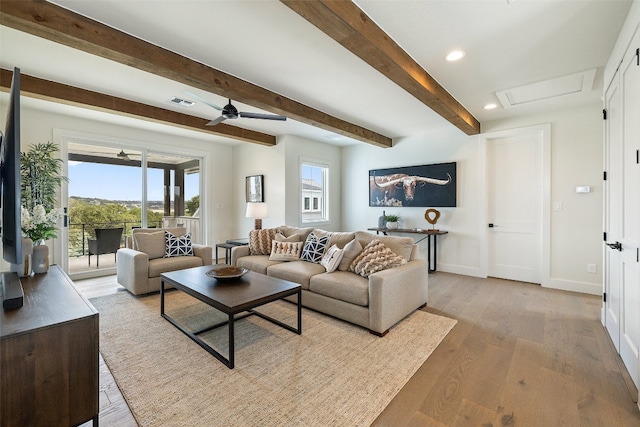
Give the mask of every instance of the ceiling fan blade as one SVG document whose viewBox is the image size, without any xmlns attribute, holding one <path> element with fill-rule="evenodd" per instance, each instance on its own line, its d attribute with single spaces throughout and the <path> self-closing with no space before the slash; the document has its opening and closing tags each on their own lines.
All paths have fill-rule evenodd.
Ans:
<svg viewBox="0 0 640 427">
<path fill-rule="evenodd" d="M 226 120 L 226 117 L 222 116 L 219 116 L 219 117 L 211 121 L 206 124 L 208 126 L 213 126 L 218 124 Z"/>
<path fill-rule="evenodd" d="M 277 115 L 266 114 L 256 113 L 244 112 L 240 112 L 239 115 L 240 117 L 245 118 L 262 119 L 273 120 L 286 121 L 287 118 L 285 116 Z"/>
<path fill-rule="evenodd" d="M 223 107 L 221 107 L 193 93 L 186 91 L 184 92 L 186 93 L 193 97 L 198 99 L 199 100 L 203 103 L 218 110 L 218 111 L 222 111 L 223 109 Z"/>
</svg>

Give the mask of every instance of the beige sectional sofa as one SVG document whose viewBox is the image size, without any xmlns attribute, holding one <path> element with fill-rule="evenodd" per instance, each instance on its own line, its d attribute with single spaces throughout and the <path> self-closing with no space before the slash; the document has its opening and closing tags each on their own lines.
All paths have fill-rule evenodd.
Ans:
<svg viewBox="0 0 640 427">
<path fill-rule="evenodd" d="M 307 307 L 367 328 L 371 333 L 381 336 L 385 335 L 391 327 L 415 310 L 426 305 L 428 294 L 428 271 L 426 261 L 418 258 L 418 247 L 410 237 L 380 236 L 362 231 L 355 232 L 333 232 L 329 237 L 328 248 L 334 245 L 342 249 L 353 240 L 363 248 L 376 239 L 380 241 L 393 252 L 406 260 L 405 264 L 372 273 L 366 277 L 348 270 L 349 259 L 344 259 L 338 270 L 328 273 L 323 265 L 303 260 L 283 261 L 270 260 L 270 254 L 251 254 L 252 246 L 240 246 L 232 248 L 231 263 L 261 273 L 300 284 L 302 288 L 302 304 Z M 321 230 L 283 226 L 275 229 L 276 233 L 290 241 L 298 239 L 303 242 L 312 231 L 317 235 L 327 234 Z"/>
<path fill-rule="evenodd" d="M 122 248 L 117 251 L 117 282 L 134 295 L 138 295 L 160 291 L 160 274 L 171 271 L 212 264 L 212 247 L 192 243 L 193 256 L 175 256 L 164 258 L 165 246 L 164 231 L 166 230 L 178 237 L 182 236 L 187 232 L 183 226 L 174 228 L 140 228 L 132 230 L 132 236 L 127 238 L 127 248 Z"/>
</svg>

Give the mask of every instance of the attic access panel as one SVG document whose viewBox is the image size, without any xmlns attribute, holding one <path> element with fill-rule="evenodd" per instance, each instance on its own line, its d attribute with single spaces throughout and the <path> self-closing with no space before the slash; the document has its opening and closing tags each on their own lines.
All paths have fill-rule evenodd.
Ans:
<svg viewBox="0 0 640 427">
<path fill-rule="evenodd" d="M 369 170 L 369 206 L 424 207 L 456 207 L 457 200 L 456 187 L 456 162 L 373 170 Z"/>
</svg>

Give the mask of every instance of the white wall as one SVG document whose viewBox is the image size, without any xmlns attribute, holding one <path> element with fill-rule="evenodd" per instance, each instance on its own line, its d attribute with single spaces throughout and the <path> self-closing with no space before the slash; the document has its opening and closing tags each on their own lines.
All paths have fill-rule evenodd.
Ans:
<svg viewBox="0 0 640 427">
<path fill-rule="evenodd" d="M 234 147 L 234 184 L 235 210 L 238 219 L 235 234 L 245 238 L 253 227 L 253 220 L 244 217 L 246 206 L 244 188 L 245 177 L 251 175 L 264 175 L 264 187 L 265 201 L 269 207 L 269 218 L 263 219 L 263 228 L 275 227 L 285 224 L 293 226 L 301 226 L 300 219 L 301 202 L 300 164 L 301 159 L 312 159 L 329 165 L 330 171 L 329 194 L 329 222 L 318 224 L 319 228 L 336 231 L 341 229 L 341 196 L 342 192 L 341 163 L 342 148 L 290 135 L 279 137 L 276 147 L 265 147 L 252 144 L 245 144 Z"/>
<path fill-rule="evenodd" d="M 599 294 L 602 288 L 602 128 L 601 105 L 594 104 L 573 109 L 551 112 L 537 116 L 483 123 L 483 133 L 549 123 L 552 129 L 551 144 L 551 202 L 562 202 L 563 210 L 551 212 L 551 253 L 542 255 L 550 260 L 550 282 L 546 285 L 557 288 Z M 487 225 L 479 222 L 479 210 L 485 208 L 482 199 L 485 195 L 484 178 L 480 175 L 486 158 L 478 145 L 478 137 L 469 137 L 454 129 L 444 128 L 419 136 L 401 139 L 392 148 L 383 149 L 362 145 L 343 149 L 343 224 L 345 229 L 364 229 L 375 226 L 383 208 L 368 207 L 368 170 L 373 169 L 456 161 L 458 165 L 458 207 L 441 209 L 442 214 L 437 227 L 451 232 L 439 239 L 438 270 L 483 277 L 484 266 L 481 255 L 486 245 L 481 231 Z M 425 228 L 429 225 L 424 219 L 425 208 L 384 208 L 389 213 L 397 213 L 404 218 L 403 228 Z M 590 185 L 593 191 L 588 194 L 575 194 L 575 187 L 579 185 Z M 596 263 L 598 274 L 591 274 L 586 272 L 587 263 Z M 426 256 L 426 241 L 421 246 L 422 257 Z"/>
<path fill-rule="evenodd" d="M 408 207 L 399 208 L 385 207 L 369 207 L 369 170 L 373 169 L 419 165 L 457 161 L 457 208 L 437 208 L 442 213 L 436 228 L 451 231 L 448 235 L 439 237 L 438 270 L 476 276 L 481 276 L 481 252 L 483 248 L 479 238 L 479 224 L 477 220 L 481 194 L 478 187 L 479 169 L 479 146 L 477 137 L 469 137 L 451 126 L 447 125 L 423 135 L 398 139 L 392 148 L 383 149 L 364 144 L 343 149 L 343 224 L 345 229 L 354 230 L 362 230 L 377 226 L 378 218 L 383 213 L 401 215 L 401 228 L 427 228 L 431 227 L 424 218 L 426 208 Z M 420 244 L 421 256 L 426 259 L 426 240 Z"/>
</svg>

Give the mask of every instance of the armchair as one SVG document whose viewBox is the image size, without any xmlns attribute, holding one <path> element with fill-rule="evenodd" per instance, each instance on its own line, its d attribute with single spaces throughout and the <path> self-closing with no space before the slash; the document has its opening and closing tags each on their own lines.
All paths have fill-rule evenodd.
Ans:
<svg viewBox="0 0 640 427">
<path fill-rule="evenodd" d="M 138 228 L 132 230 L 132 236 L 127 239 L 127 247 L 119 249 L 117 253 L 117 282 L 134 295 L 140 295 L 160 291 L 160 274 L 165 272 L 212 264 L 213 247 L 197 244 L 192 244 L 194 256 L 177 256 L 168 258 L 164 258 L 165 248 L 164 231 L 166 230 L 177 236 L 183 236 L 187 230 L 183 227 L 175 227 L 171 228 Z"/>
<path fill-rule="evenodd" d="M 123 228 L 112 228 L 108 229 L 95 229 L 96 239 L 88 239 L 88 262 L 91 266 L 91 255 L 96 255 L 97 262 L 97 266 L 99 269 L 99 255 L 113 253 L 114 255 L 114 260 L 117 260 L 116 251 L 120 248 L 123 230 Z"/>
</svg>

